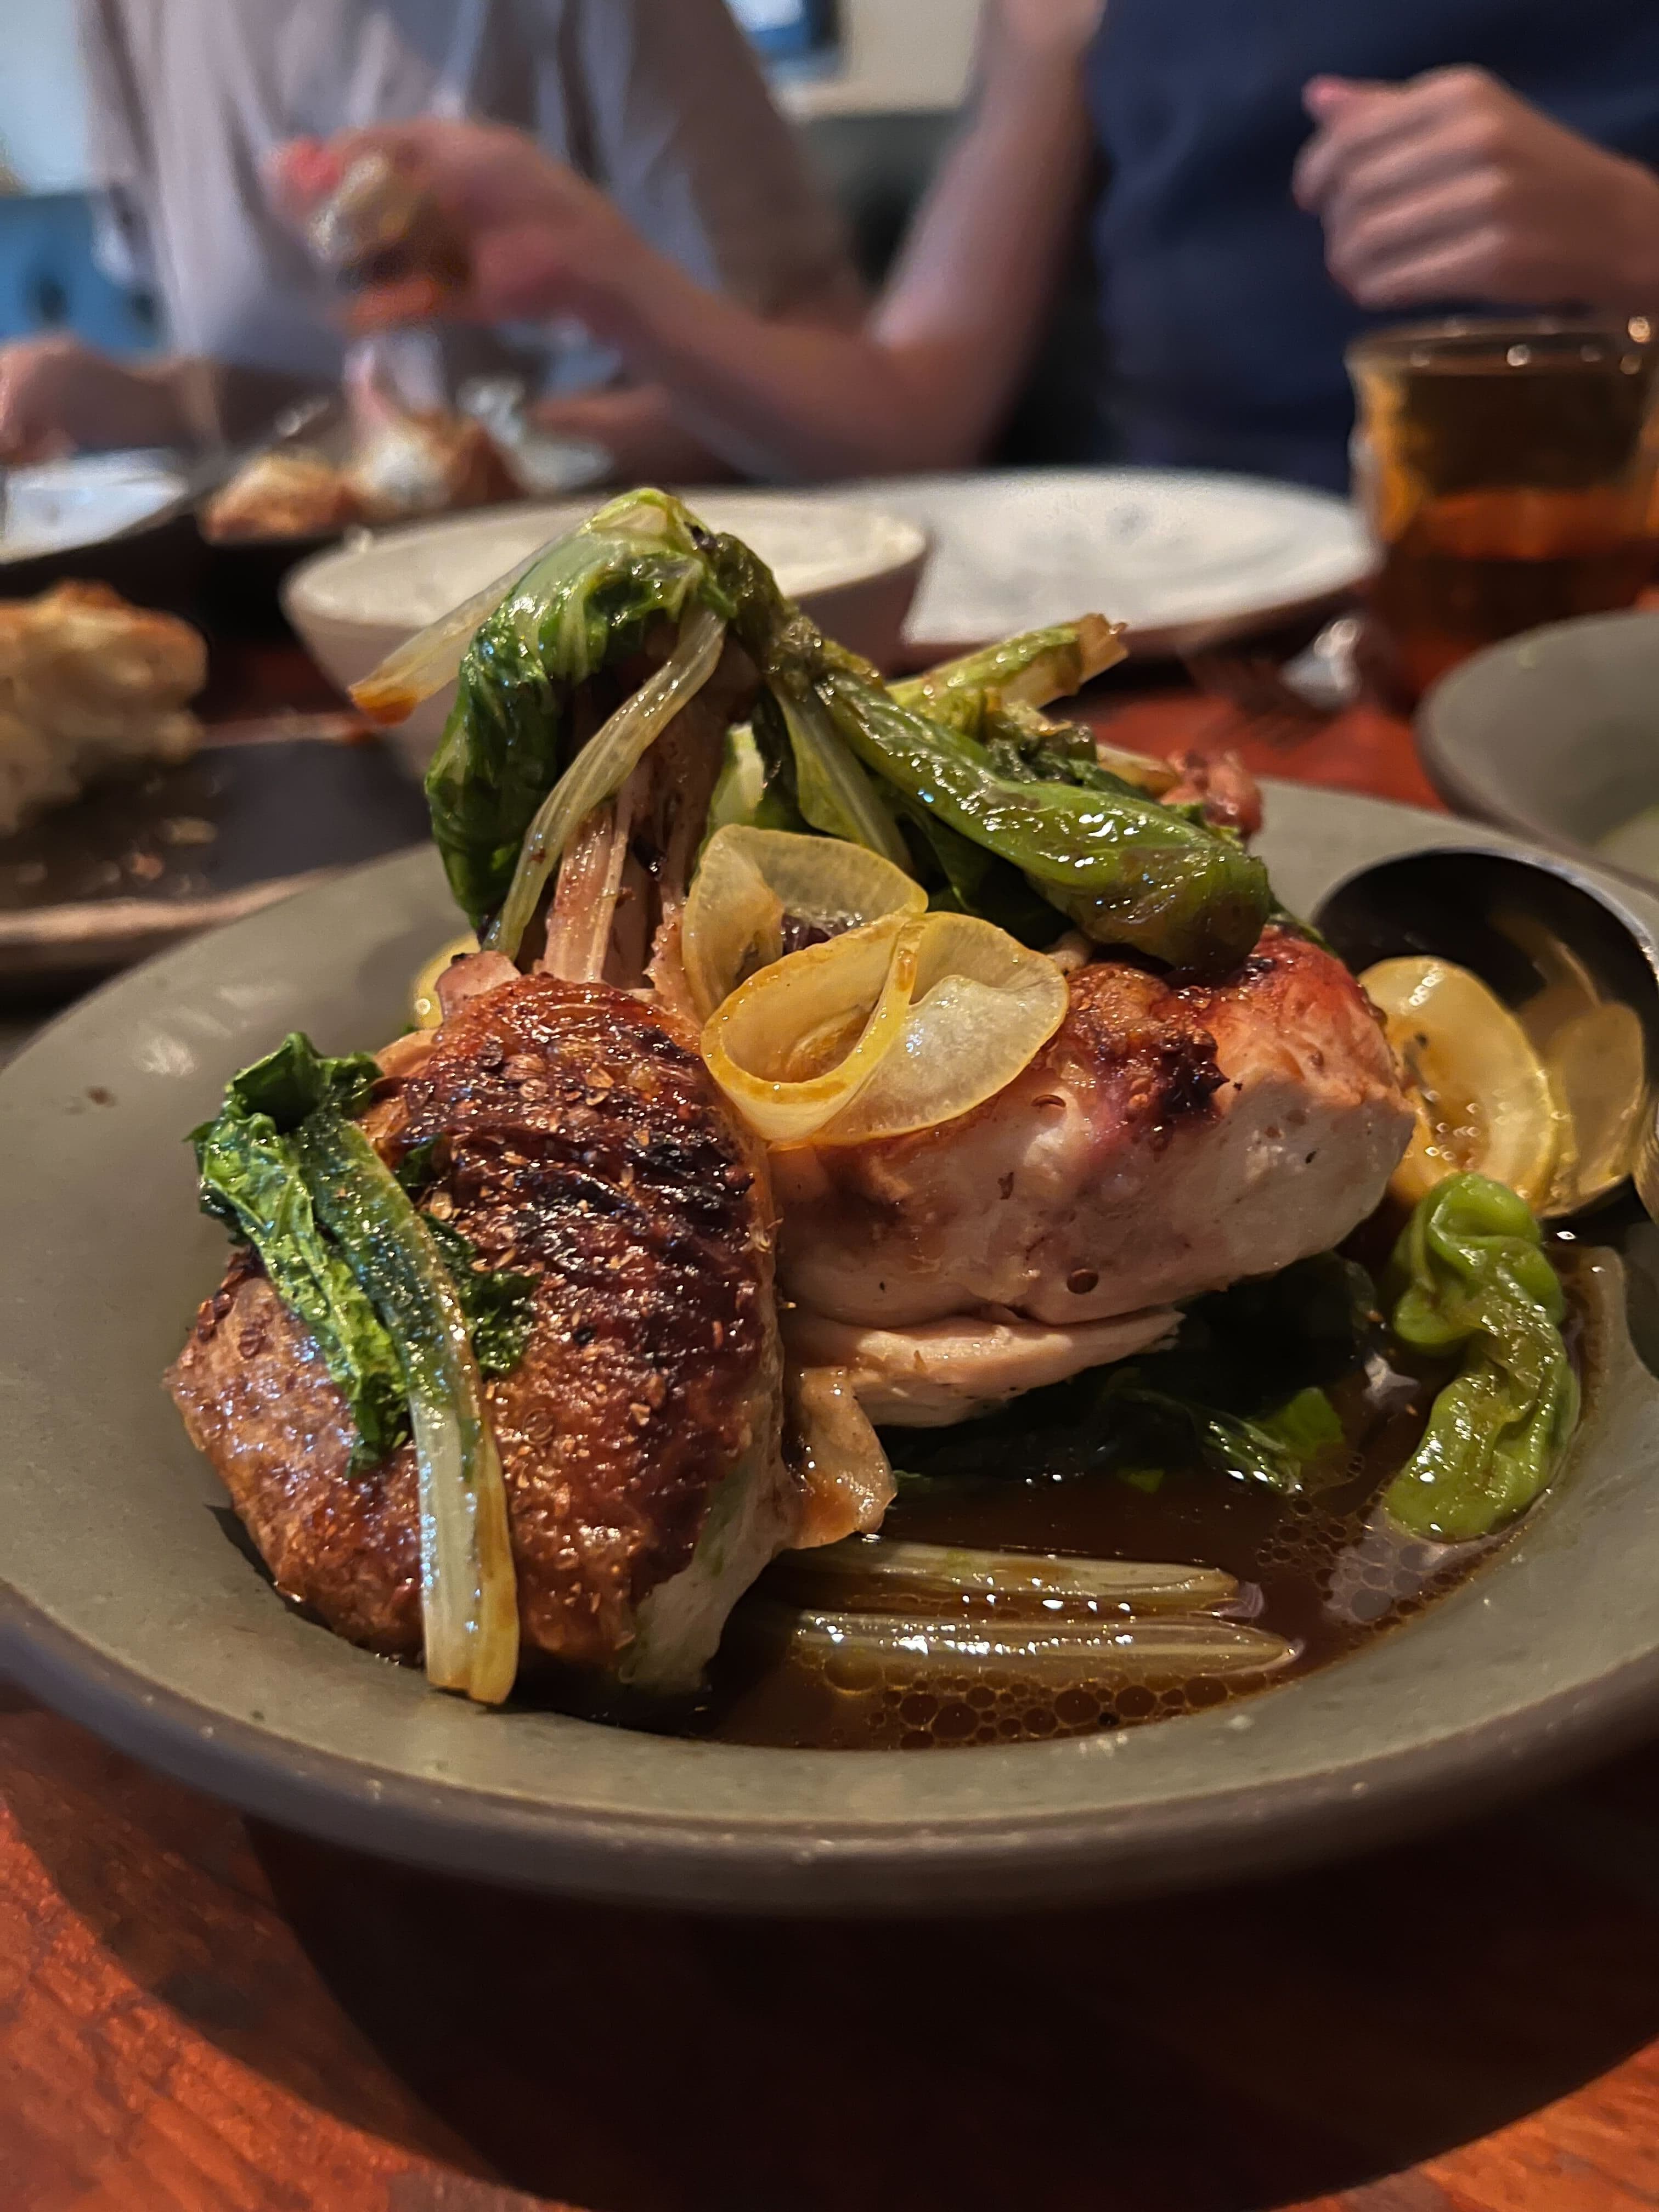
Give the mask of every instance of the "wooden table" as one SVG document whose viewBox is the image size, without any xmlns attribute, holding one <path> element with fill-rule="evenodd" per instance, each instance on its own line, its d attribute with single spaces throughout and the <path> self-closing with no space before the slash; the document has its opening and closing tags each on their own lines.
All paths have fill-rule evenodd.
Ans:
<svg viewBox="0 0 1659 2212">
<path fill-rule="evenodd" d="M 965 1924 L 823 1925 L 687 1919 L 525 1899 L 362 1858 L 250 1820 L 151 1774 L 27 1700 L 0 1694 L 0 2212 L 1254 2212 L 1297 2204 L 1354 2212 L 1621 2212 L 1659 2205 L 1659 1754 L 1630 1758 L 1492 1820 L 1334 1870 L 1181 1901 Z M 1257 769 L 1431 804 L 1403 725 L 1366 709 L 1273 744 L 1213 701 L 1144 689 L 1121 696 L 1113 735 L 1146 748 L 1237 743 Z M 258 679 L 311 707 L 302 672 L 274 657 Z M 221 711 L 247 711 L 231 683 Z"/>
</svg>

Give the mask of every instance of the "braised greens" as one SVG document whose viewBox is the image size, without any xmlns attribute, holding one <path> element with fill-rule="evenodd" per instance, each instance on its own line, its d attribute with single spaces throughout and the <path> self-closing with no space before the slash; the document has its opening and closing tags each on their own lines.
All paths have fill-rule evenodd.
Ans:
<svg viewBox="0 0 1659 2212">
<path fill-rule="evenodd" d="M 1266 872 L 1234 838 L 1101 765 L 1087 733 L 1047 721 L 1037 708 L 1120 656 L 1115 635 L 1097 617 L 1030 634 L 894 689 L 830 641 L 782 596 L 766 566 L 737 540 L 707 532 L 677 500 L 643 491 L 617 501 L 533 564 L 479 629 L 462 662 L 456 703 L 428 779 L 434 833 L 458 902 L 481 930 L 508 902 L 492 941 L 511 954 L 580 811 L 617 787 L 615 776 L 577 794 L 566 781 L 580 753 L 675 649 L 686 654 L 694 609 L 732 629 L 758 678 L 746 793 L 724 784 L 717 817 L 808 829 L 860 844 L 919 872 L 940 906 L 993 921 L 1030 943 L 1050 942 L 1068 920 L 1100 944 L 1127 946 L 1179 968 L 1220 973 L 1249 953 L 1272 909 Z"/>
<path fill-rule="evenodd" d="M 1419 1447 L 1386 1491 L 1383 1502 L 1394 1518 L 1416 1534 L 1451 1541 L 1485 1537 L 1526 1509 L 1547 1483 L 1577 1419 L 1579 1390 L 1560 1329 L 1565 1303 L 1559 1279 L 1541 1246 L 1540 1229 L 1524 1201 L 1505 1187 L 1477 1174 L 1449 1176 L 1419 1203 L 1394 1255 L 1393 1333 L 1408 1347 L 1431 1354 L 1462 1353 L 1460 1372 L 1437 1396 Z"/>
<path fill-rule="evenodd" d="M 505 897 L 535 813 L 604 715 L 594 705 L 596 679 L 608 678 L 612 706 L 637 685 L 642 669 L 628 670 L 660 623 L 677 628 L 690 599 L 714 593 L 708 563 L 693 539 L 690 520 L 678 502 L 642 492 L 614 501 L 574 533 L 548 548 L 479 626 L 461 661 L 456 701 L 426 780 L 434 834 L 454 896 L 476 930 L 495 914 Z"/>
<path fill-rule="evenodd" d="M 325 1363 L 347 1399 L 359 1434 L 353 1465 L 374 1464 L 412 1431 L 418 1468 L 425 1662 L 431 1680 L 489 1704 L 510 1692 L 518 1663 L 516 1594 L 502 1480 L 479 1376 L 482 1358 L 513 1364 L 522 1353 L 529 1327 L 532 1285 L 525 1277 L 477 1274 L 465 1238 L 425 1218 L 351 1116 L 367 1100 L 380 1071 L 368 1055 L 330 1059 L 296 1032 L 271 1054 L 232 1079 L 220 1116 L 194 1133 L 204 1207 L 254 1244 L 278 1293 L 312 1328 Z"/>
<path fill-rule="evenodd" d="M 403 1370 L 394 1346 L 343 1252 L 317 1220 L 311 1189 L 292 1134 L 308 1115 L 323 1109 L 349 1114 L 364 1102 L 379 1071 L 367 1054 L 328 1060 L 295 1034 L 272 1054 L 232 1079 L 220 1115 L 193 1132 L 202 1206 L 258 1252 L 275 1290 L 309 1329 L 331 1376 L 347 1399 L 357 1431 L 353 1465 L 359 1468 L 377 1464 L 407 1436 L 408 1424 Z"/>
<path fill-rule="evenodd" d="M 305 1322 L 334 1381 L 346 1397 L 358 1435 L 352 1463 L 358 1468 L 376 1465 L 409 1437 L 406 1354 L 360 1279 L 349 1246 L 329 1227 L 314 1159 L 299 1141 L 311 1116 L 349 1117 L 366 1103 L 380 1071 L 369 1054 L 327 1057 L 296 1032 L 272 1053 L 231 1079 L 220 1115 L 192 1133 L 203 1208 L 257 1250 L 276 1292 Z M 507 1374 L 520 1359 L 533 1317 L 533 1279 L 482 1269 L 471 1242 L 450 1224 L 422 1217 L 453 1279 L 483 1372 Z M 404 1188 L 416 1194 L 431 1177 L 429 1147 L 410 1157 L 398 1173 Z"/>
<path fill-rule="evenodd" d="M 950 1430 L 893 1431 L 886 1438 L 891 1455 L 914 1476 L 995 1477 L 1038 1469 L 1054 1477 L 1109 1472 L 1150 1489 L 1175 1470 L 1197 1467 L 1291 1495 L 1328 1469 L 1336 1472 L 1343 1430 L 1325 1388 L 1361 1368 L 1381 1339 L 1374 1286 L 1365 1270 L 1334 1253 L 1299 1262 L 1269 1279 L 1239 1284 L 1194 1302 L 1170 1347 L 1123 1365 L 1091 1370 L 1059 1385 L 1026 1394 L 1004 1409 Z"/>
</svg>

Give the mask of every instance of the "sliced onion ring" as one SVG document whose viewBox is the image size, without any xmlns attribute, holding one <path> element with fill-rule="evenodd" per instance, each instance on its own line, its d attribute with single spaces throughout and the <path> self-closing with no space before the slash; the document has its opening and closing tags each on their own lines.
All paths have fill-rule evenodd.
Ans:
<svg viewBox="0 0 1659 2212">
<path fill-rule="evenodd" d="M 706 1020 L 752 969 L 774 963 L 781 957 L 784 918 L 793 917 L 836 934 L 893 914 L 921 915 L 927 895 L 903 871 L 873 852 L 839 839 L 733 824 L 719 830 L 705 848 L 692 884 L 683 921 L 682 958 L 699 1016 Z"/>
<path fill-rule="evenodd" d="M 1060 1025 L 1069 1001 L 1065 977 L 1056 964 L 987 922 L 957 915 L 894 915 L 764 967 L 723 1002 L 704 1029 L 703 1053 L 715 1079 L 755 1130 L 769 1143 L 862 1143 L 931 1127 L 969 1111 L 1012 1082 Z"/>
<path fill-rule="evenodd" d="M 1024 1070 L 1064 1021 L 1069 1001 L 1066 977 L 1056 963 L 989 923 L 967 915 L 933 915 L 917 927 L 917 965 L 910 1008 L 899 1041 L 855 1097 L 819 1133 L 819 1142 L 839 1145 L 866 1142 L 926 1128 L 966 1113 L 1001 1091 Z"/>
<path fill-rule="evenodd" d="M 716 1081 L 756 1132 L 769 1144 L 806 1141 L 847 1106 L 900 1039 L 908 1014 L 915 972 L 917 925 L 902 915 L 889 916 L 763 967 L 721 1005 L 703 1030 L 704 1057 Z"/>
</svg>

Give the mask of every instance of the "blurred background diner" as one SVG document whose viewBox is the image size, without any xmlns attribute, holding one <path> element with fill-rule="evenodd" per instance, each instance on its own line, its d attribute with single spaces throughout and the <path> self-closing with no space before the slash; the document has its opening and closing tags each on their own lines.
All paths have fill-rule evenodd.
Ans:
<svg viewBox="0 0 1659 2212">
<path fill-rule="evenodd" d="M 1217 0 L 1174 9 L 1141 0 L 989 0 L 962 123 L 925 188 L 866 325 L 832 211 L 721 0 L 629 0 L 515 9 L 484 0 L 313 0 L 281 10 L 204 0 L 82 0 L 87 167 L 100 264 L 160 304 L 168 342 L 159 359 L 119 365 L 69 331 L 21 340 L 0 357 L 0 441 L 9 452 L 252 434 L 283 399 L 338 375 L 343 344 L 325 279 L 277 210 L 316 204 L 364 127 L 390 126 L 374 143 L 416 161 L 469 239 L 474 282 L 447 302 L 440 380 L 484 366 L 529 368 L 550 420 L 605 443 L 618 472 L 698 472 L 714 456 L 750 474 L 807 477 L 969 465 L 991 451 L 1057 313 L 1075 357 L 1057 365 L 1052 453 L 1239 469 L 1344 489 L 1350 406 L 1341 349 L 1370 321 L 1444 303 L 1644 308 L 1659 295 L 1659 23 L 1617 0 L 1589 0 L 1565 41 L 1549 0 L 1391 7 L 1278 6 L 1247 21 Z M 411 301 L 391 289 L 357 303 L 361 326 L 408 323 Z M 843 159 L 838 179 L 850 215 L 872 185 Z M 1080 269 L 1093 313 L 1062 300 Z"/>
<path fill-rule="evenodd" d="M 1488 639 L 1636 599 L 1651 571 L 1659 227 L 1659 18 L 1622 0 L 1582 0 L 1565 38 L 1554 0 L 44 0 L 8 33 L 0 96 L 0 596 L 92 580 L 206 632 L 210 725 L 305 712 L 355 728 L 340 690 L 422 623 L 489 583 L 617 484 L 702 486 L 711 521 L 742 529 L 852 644 L 890 667 L 1097 605 L 1124 624 L 1133 663 L 1118 699 L 1194 683 L 1244 721 L 1218 727 L 1224 750 L 1296 732 L 1346 758 L 1367 697 L 1398 710 Z M 402 768 L 419 769 L 444 712 L 438 698 L 400 742 Z M 28 788 L 80 789 L 35 764 L 9 809 L 27 839 Z M 31 858 L 7 879 L 19 901 L 60 896 Z M 272 882 L 318 857 L 311 846 L 269 860 Z M 1473 336 L 1392 331 L 1473 316 Z M 393 528 L 476 507 L 477 523 Z M 163 889 L 204 880 L 167 860 Z M 125 854 L 97 866 L 131 891 Z"/>
</svg>

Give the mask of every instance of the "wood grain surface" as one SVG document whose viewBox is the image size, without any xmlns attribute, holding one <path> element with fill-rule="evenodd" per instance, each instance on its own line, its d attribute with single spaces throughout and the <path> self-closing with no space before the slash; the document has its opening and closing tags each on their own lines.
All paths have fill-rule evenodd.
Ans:
<svg viewBox="0 0 1659 2212">
<path fill-rule="evenodd" d="M 1659 2206 L 1659 1753 L 1632 1757 L 1492 1820 L 1336 1869 L 1181 1901 L 970 1923 L 811 1925 L 649 1916 L 515 1896 L 371 1861 L 257 1823 L 149 1773 L 70 1723 L 0 1688 L 0 2212 L 1590 2212 Z M 1216 702 L 1141 689 L 1101 711 L 1119 741 L 1161 750 L 1234 744 L 1258 769 L 1431 804 L 1403 725 L 1370 710 L 1268 737 Z M 272 655 L 260 681 L 310 707 L 316 688 Z"/>
</svg>

